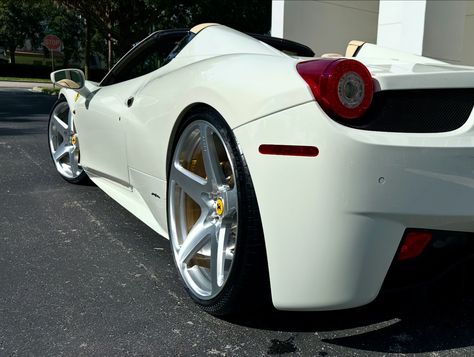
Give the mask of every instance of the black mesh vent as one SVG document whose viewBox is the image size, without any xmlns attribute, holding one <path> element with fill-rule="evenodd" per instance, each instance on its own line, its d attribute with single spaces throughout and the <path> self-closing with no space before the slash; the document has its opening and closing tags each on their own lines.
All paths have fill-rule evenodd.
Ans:
<svg viewBox="0 0 474 357">
<path fill-rule="evenodd" d="M 474 89 L 424 89 L 422 90 L 399 90 L 383 91 L 375 93 L 370 109 L 361 119 L 350 123 L 342 122 L 342 124 L 352 127 L 366 130 L 392 132 L 429 133 L 452 131 L 462 126 L 467 120 L 474 106 Z"/>
</svg>

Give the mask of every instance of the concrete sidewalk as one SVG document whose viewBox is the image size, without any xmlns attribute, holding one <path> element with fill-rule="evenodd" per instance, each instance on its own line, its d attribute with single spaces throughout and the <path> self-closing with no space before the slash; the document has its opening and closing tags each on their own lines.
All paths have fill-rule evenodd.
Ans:
<svg viewBox="0 0 474 357">
<path fill-rule="evenodd" d="M 34 82 L 11 81 L 0 81 L 0 88 L 29 88 L 40 87 L 53 88 L 52 83 Z"/>
</svg>

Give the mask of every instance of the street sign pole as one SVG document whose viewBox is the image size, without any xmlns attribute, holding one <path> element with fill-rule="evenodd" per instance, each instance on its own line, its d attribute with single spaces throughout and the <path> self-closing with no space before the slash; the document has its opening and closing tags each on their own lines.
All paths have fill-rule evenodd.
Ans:
<svg viewBox="0 0 474 357">
<path fill-rule="evenodd" d="M 59 52 L 61 45 L 61 40 L 56 36 L 51 34 L 44 37 L 43 41 L 43 45 L 50 51 L 51 55 L 51 65 L 52 71 L 53 73 L 55 69 L 54 66 L 54 51 L 58 50 Z"/>
<path fill-rule="evenodd" d="M 53 73 L 55 69 L 54 68 L 54 50 L 50 50 L 51 56 L 51 61 L 52 71 Z M 55 83 L 53 83 L 53 89 L 55 89 Z"/>
</svg>

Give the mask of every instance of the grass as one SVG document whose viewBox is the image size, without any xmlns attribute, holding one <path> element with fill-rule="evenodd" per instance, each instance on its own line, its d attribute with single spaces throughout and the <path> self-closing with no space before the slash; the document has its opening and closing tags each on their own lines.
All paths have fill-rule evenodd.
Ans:
<svg viewBox="0 0 474 357">
<path fill-rule="evenodd" d="M 18 64 L 34 65 L 51 66 L 51 58 L 48 54 L 46 57 L 43 53 L 31 52 L 27 52 L 17 51 L 15 57 L 17 65 Z M 54 55 L 54 63 L 57 65 L 63 65 L 63 55 L 56 52 Z"/>
<path fill-rule="evenodd" d="M 59 93 L 60 89 L 56 87 L 57 88 L 42 88 L 42 93 L 50 94 L 51 95 L 55 95 Z"/>
<path fill-rule="evenodd" d="M 0 81 L 15 81 L 26 82 L 45 83 L 51 83 L 50 79 L 40 78 L 29 78 L 11 77 L 0 77 Z"/>
</svg>

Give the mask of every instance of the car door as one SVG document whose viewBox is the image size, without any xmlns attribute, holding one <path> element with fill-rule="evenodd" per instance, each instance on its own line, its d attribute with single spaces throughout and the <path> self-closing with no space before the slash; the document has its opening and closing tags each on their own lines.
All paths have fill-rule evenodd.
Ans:
<svg viewBox="0 0 474 357">
<path fill-rule="evenodd" d="M 126 154 L 124 122 L 127 108 L 127 98 L 133 95 L 134 89 L 140 85 L 140 80 L 134 80 L 107 87 L 102 87 L 93 93 L 93 97 L 85 101 L 84 105 L 78 108 L 75 122 L 77 129 L 80 146 L 80 163 L 86 170 L 96 176 L 105 177 L 128 187 L 129 182 L 128 167 Z"/>
<path fill-rule="evenodd" d="M 175 31 L 171 33 L 157 33 L 144 40 L 136 46 L 121 60 L 117 64 L 101 83 L 98 89 L 77 110 L 76 124 L 81 148 L 81 164 L 89 173 L 107 178 L 124 186 L 129 186 L 129 175 L 127 158 L 126 139 L 127 116 L 134 102 L 134 95 L 146 82 L 147 77 L 145 75 L 157 69 L 168 61 L 176 42 L 184 36 L 187 31 Z"/>
</svg>

